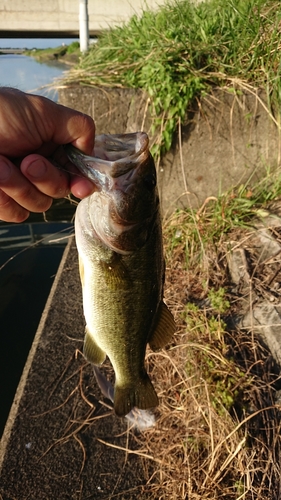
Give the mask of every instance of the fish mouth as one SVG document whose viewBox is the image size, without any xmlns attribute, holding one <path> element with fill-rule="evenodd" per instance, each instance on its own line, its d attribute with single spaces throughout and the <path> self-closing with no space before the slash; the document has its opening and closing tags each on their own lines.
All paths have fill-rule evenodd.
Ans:
<svg viewBox="0 0 281 500">
<path fill-rule="evenodd" d="M 68 157 L 84 176 L 93 181 L 96 187 L 95 191 L 88 199 L 88 212 L 91 229 L 102 242 L 116 252 L 126 254 L 138 249 L 144 245 L 154 225 L 158 211 L 159 200 L 156 185 L 156 174 L 154 162 L 148 148 L 149 141 L 146 133 L 142 132 L 132 133 L 133 134 L 100 135 L 95 138 L 94 156 L 87 156 L 72 146 L 67 144 L 66 149 Z"/>
<path fill-rule="evenodd" d="M 65 145 L 65 150 L 70 160 L 80 171 L 83 175 L 93 181 L 98 189 L 108 191 L 112 189 L 120 187 L 117 179 L 127 174 L 132 171 L 149 157 L 150 153 L 148 147 L 149 140 L 147 134 L 143 132 L 136 132 L 138 133 L 109 135 L 105 134 L 96 136 L 95 141 L 95 146 L 93 152 L 93 156 L 87 156 L 70 144 Z"/>
</svg>

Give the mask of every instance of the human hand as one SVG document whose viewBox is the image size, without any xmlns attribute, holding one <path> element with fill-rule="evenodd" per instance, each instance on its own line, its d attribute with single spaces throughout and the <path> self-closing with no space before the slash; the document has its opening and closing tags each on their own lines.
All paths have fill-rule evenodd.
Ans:
<svg viewBox="0 0 281 500">
<path fill-rule="evenodd" d="M 91 154 L 94 146 L 94 140 L 95 128 L 93 120 L 88 116 L 66 107 L 57 104 L 50 100 L 43 97 L 24 93 L 15 89 L 5 88 L 0 88 L 0 219 L 7 222 L 22 222 L 28 218 L 30 212 L 43 212 L 50 208 L 53 198 L 62 198 L 68 195 L 70 191 L 78 198 L 83 198 L 91 194 L 95 189 L 94 184 L 80 175 L 74 166 L 68 159 L 63 149 L 64 144 L 71 143 L 86 154 Z M 53 166 L 52 160 L 60 167 Z"/>
</svg>

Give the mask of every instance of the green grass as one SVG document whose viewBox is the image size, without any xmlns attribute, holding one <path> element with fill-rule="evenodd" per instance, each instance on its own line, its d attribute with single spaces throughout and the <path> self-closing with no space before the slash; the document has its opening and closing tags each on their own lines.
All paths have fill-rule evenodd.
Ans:
<svg viewBox="0 0 281 500">
<path fill-rule="evenodd" d="M 193 100 L 205 94 L 214 86 L 229 86 L 235 89 L 248 85 L 265 88 L 271 101 L 281 102 L 280 63 L 281 36 L 279 27 L 281 18 L 280 0 L 212 0 L 195 5 L 188 0 L 169 3 L 155 12 L 147 10 L 143 12 L 141 17 L 134 16 L 127 24 L 104 32 L 98 41 L 81 60 L 79 67 L 68 76 L 68 81 L 89 85 L 123 86 L 143 89 L 150 97 L 150 111 L 153 122 L 153 131 L 158 134 L 152 153 L 158 157 L 172 146 L 173 135 L 179 122 L 185 122 L 187 108 Z"/>
<path fill-rule="evenodd" d="M 31 56 L 40 59 L 45 59 L 54 58 L 56 53 L 60 57 L 65 55 L 67 51 L 67 47 L 60 46 L 55 48 L 37 49 L 25 50 L 25 55 Z"/>
<path fill-rule="evenodd" d="M 34 57 L 41 61 L 51 59 L 57 59 L 69 55 L 75 54 L 80 55 L 80 43 L 77 41 L 73 41 L 70 45 L 66 46 L 59 46 L 55 48 L 37 49 L 26 50 L 23 54 Z"/>
<path fill-rule="evenodd" d="M 229 350 L 229 348 L 225 341 L 226 331 L 226 325 L 218 313 L 217 304 L 219 304 L 220 310 L 226 313 L 230 306 L 229 301 L 223 298 L 226 292 L 224 288 L 219 288 L 218 290 L 210 289 L 208 295 L 209 299 L 211 296 L 210 305 L 207 311 L 197 306 L 193 303 L 187 303 L 182 316 L 189 334 L 189 354 L 187 359 L 186 368 L 187 376 L 194 377 L 195 373 L 199 374 L 198 379 L 204 380 L 207 385 L 211 404 L 215 408 L 219 415 L 223 416 L 230 411 L 234 404 L 241 405 L 243 400 L 238 401 L 241 396 L 239 388 L 242 384 L 244 392 L 251 382 L 238 367 L 232 359 L 227 359 L 226 355 Z M 200 384 L 197 385 L 199 390 Z"/>
<path fill-rule="evenodd" d="M 77 41 L 72 42 L 71 44 L 67 46 L 67 52 L 68 54 L 77 53 L 75 52 L 80 51 L 80 43 Z"/>
<path fill-rule="evenodd" d="M 238 186 L 220 196 L 207 198 L 199 210 L 194 208 L 178 209 L 165 224 L 165 237 L 167 241 L 167 247 L 166 251 L 168 255 L 172 254 L 175 248 L 179 247 L 183 250 L 186 260 L 187 269 L 200 265 L 204 267 L 204 257 L 208 249 L 212 248 L 215 254 L 218 250 L 221 242 L 233 229 L 250 229 L 257 218 L 262 219 L 269 215 L 268 204 L 281 197 L 281 174 L 280 169 L 273 171 L 267 169 L 259 182 L 251 182 L 251 178 L 247 184 Z"/>
</svg>

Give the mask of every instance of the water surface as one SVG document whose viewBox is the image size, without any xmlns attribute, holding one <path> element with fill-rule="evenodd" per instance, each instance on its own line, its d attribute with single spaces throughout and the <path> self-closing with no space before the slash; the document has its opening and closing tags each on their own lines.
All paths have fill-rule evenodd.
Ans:
<svg viewBox="0 0 281 500">
<path fill-rule="evenodd" d="M 2 54 L 0 57 L 0 86 L 6 86 L 16 88 L 23 91 L 43 95 L 53 100 L 57 101 L 58 95 L 56 90 L 49 85 L 55 84 L 55 80 L 62 76 L 65 71 L 69 70 L 69 66 L 58 61 L 50 61 L 42 63 L 29 56 L 14 54 Z"/>
<path fill-rule="evenodd" d="M 70 45 L 74 41 L 78 40 L 78 38 L 13 38 L 15 39 L 9 38 L 0 38 L 0 48 L 10 48 L 31 49 L 35 48 L 40 49 L 51 48 L 55 48 L 61 45 Z"/>
</svg>

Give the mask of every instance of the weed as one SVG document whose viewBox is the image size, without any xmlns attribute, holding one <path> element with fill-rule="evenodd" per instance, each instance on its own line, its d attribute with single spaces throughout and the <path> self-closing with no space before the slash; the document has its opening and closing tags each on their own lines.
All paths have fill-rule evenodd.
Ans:
<svg viewBox="0 0 281 500">
<path fill-rule="evenodd" d="M 207 293 L 209 278 L 208 271 L 214 263 L 210 256 L 213 252 L 215 260 L 222 240 L 233 230 L 252 229 L 255 220 L 259 219 L 263 220 L 269 213 L 266 206 L 281 196 L 281 176 L 280 169 L 274 172 L 269 169 L 265 169 L 265 173 L 258 182 L 254 183 L 249 179 L 248 183 L 233 188 L 226 193 L 206 200 L 199 210 L 192 208 L 176 211 L 165 223 L 165 237 L 167 241 L 167 256 L 169 257 L 176 252 L 183 252 L 186 269 L 192 269 L 195 273 L 200 265 L 200 280 L 201 286 Z M 210 300 L 223 301 L 223 295 L 219 297 L 209 297 Z M 209 258 L 205 257 L 208 250 Z"/>
<path fill-rule="evenodd" d="M 150 112 L 152 120 L 152 128 L 149 133 L 154 136 L 152 151 L 156 159 L 171 147 L 174 133 L 180 121 L 184 124 L 187 110 L 193 100 L 205 94 L 214 86 L 228 86 L 232 92 L 238 93 L 244 88 L 266 88 L 270 103 L 281 103 L 281 67 L 279 59 L 281 45 L 280 30 L 281 11 L 278 0 L 210 0 L 196 5 L 188 0 L 170 2 L 155 11 L 145 10 L 140 17 L 133 16 L 127 24 L 103 32 L 98 41 L 81 60 L 80 65 L 66 77 L 66 82 L 78 82 L 89 85 L 123 86 L 143 89 L 150 96 Z"/>
<path fill-rule="evenodd" d="M 67 46 L 67 53 L 70 54 L 71 54 L 78 51 L 79 49 L 80 51 L 80 43 L 77 41 L 72 42 L 70 45 Z"/>
<path fill-rule="evenodd" d="M 208 299 L 210 300 L 211 306 L 211 307 L 216 313 L 221 314 L 225 313 L 230 307 L 230 302 L 225 297 L 226 293 L 225 289 L 220 287 L 218 290 L 210 289 L 208 292 Z"/>
<path fill-rule="evenodd" d="M 223 320 L 214 314 L 224 312 L 230 307 L 230 303 L 225 298 L 225 290 L 221 288 L 217 291 L 211 288 L 207 294 L 211 302 L 211 311 L 203 310 L 191 303 L 187 303 L 184 309 L 182 316 L 189 333 L 189 341 L 190 345 L 187 364 L 186 363 L 187 376 L 191 376 L 198 381 L 198 388 L 202 386 L 202 379 L 208 388 L 210 402 L 221 416 L 225 411 L 229 412 L 234 404 L 238 405 L 238 399 L 241 393 L 238 389 L 241 384 L 241 379 L 244 375 L 235 365 L 233 361 L 226 362 L 225 357 L 228 351 L 228 348 L 225 341 L 225 330 L 226 326 Z M 249 382 L 245 380 L 245 385 Z"/>
</svg>

